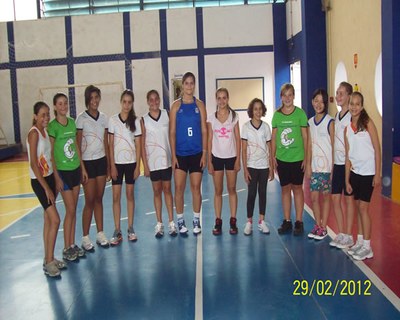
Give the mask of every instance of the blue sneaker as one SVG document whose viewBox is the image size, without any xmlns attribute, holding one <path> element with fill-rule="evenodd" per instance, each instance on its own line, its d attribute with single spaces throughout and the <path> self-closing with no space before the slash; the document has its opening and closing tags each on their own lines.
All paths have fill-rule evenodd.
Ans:
<svg viewBox="0 0 400 320">
<path fill-rule="evenodd" d="M 185 224 L 185 222 L 183 218 L 177 220 L 179 233 L 182 235 L 184 235 L 188 233 L 188 230 Z"/>
</svg>

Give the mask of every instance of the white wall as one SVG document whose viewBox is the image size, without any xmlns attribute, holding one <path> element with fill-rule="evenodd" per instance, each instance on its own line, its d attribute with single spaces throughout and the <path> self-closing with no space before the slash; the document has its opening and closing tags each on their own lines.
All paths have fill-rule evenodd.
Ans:
<svg viewBox="0 0 400 320">
<path fill-rule="evenodd" d="M 160 51 L 160 34 L 159 15 L 159 11 L 153 10 L 155 11 L 149 11 L 133 12 L 130 14 L 131 32 L 131 46 L 132 52 L 139 52 Z"/>
<path fill-rule="evenodd" d="M 9 60 L 7 34 L 7 24 L 5 23 L 0 23 L 0 63 L 8 62 Z"/>
<path fill-rule="evenodd" d="M 168 48 L 169 50 L 190 49 L 197 48 L 196 18 L 196 12 L 194 8 L 184 8 L 186 9 L 174 10 L 167 10 L 167 27 L 168 37 L 167 35 Z"/>
</svg>

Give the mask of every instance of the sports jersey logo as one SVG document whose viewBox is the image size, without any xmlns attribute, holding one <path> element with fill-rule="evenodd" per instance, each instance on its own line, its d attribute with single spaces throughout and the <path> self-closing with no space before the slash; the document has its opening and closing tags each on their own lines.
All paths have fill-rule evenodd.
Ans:
<svg viewBox="0 0 400 320">
<path fill-rule="evenodd" d="M 64 152 L 65 156 L 69 159 L 72 159 L 74 157 L 75 153 L 75 152 L 72 147 L 74 141 L 71 137 L 70 140 L 69 138 L 64 146 Z"/>
<path fill-rule="evenodd" d="M 282 145 L 286 147 L 290 145 L 294 142 L 294 138 L 289 139 L 288 136 L 292 131 L 292 129 L 291 128 L 287 128 L 283 130 L 281 134 L 281 141 Z"/>
<path fill-rule="evenodd" d="M 46 160 L 45 156 L 42 154 L 41 154 L 38 160 L 39 164 L 39 169 L 43 177 L 44 176 L 48 176 L 50 170 L 49 165 Z"/>
<path fill-rule="evenodd" d="M 229 138 L 229 133 L 230 133 L 233 131 L 224 127 L 222 127 L 222 128 L 218 130 L 219 129 L 215 129 L 215 132 L 220 135 L 217 136 L 220 138 Z"/>
</svg>

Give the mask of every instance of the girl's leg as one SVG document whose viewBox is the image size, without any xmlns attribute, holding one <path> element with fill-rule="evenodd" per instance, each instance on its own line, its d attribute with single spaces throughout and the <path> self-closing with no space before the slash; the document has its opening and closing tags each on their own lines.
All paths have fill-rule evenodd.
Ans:
<svg viewBox="0 0 400 320">
<path fill-rule="evenodd" d="M 265 217 L 266 209 L 266 199 L 267 185 L 268 181 L 269 169 L 261 169 L 260 171 L 258 188 L 259 202 L 259 221 L 264 221 Z"/>
<path fill-rule="evenodd" d="M 221 219 L 222 207 L 222 203 L 223 183 L 223 177 L 224 173 L 223 169 L 218 171 L 214 171 L 213 179 L 215 192 L 214 197 L 214 199 L 215 217 Z"/>
<path fill-rule="evenodd" d="M 127 208 L 128 224 L 128 228 L 132 227 L 134 222 L 134 211 L 135 207 L 134 194 L 134 184 L 126 184 L 126 190 Z"/>
<path fill-rule="evenodd" d="M 184 170 L 176 169 L 174 174 L 175 190 L 175 200 L 176 210 L 177 214 L 183 214 L 184 210 L 184 195 L 186 184 L 186 180 L 187 174 Z"/>
<path fill-rule="evenodd" d="M 73 215 L 70 237 L 72 244 L 75 244 L 75 240 L 76 224 L 76 212 L 79 195 L 80 187 L 80 185 L 73 187 L 72 193 L 73 201 L 73 206 L 71 209 L 72 212 L 73 210 Z"/>
<path fill-rule="evenodd" d="M 94 209 L 94 215 L 97 228 L 97 232 L 99 232 L 104 231 L 103 218 L 103 198 L 106 182 L 106 176 L 97 176 L 95 180 L 96 186 L 95 190 Z"/>
<path fill-rule="evenodd" d="M 292 185 L 292 188 L 294 196 L 294 200 L 296 215 L 296 221 L 302 221 L 303 216 L 304 204 L 304 195 L 302 185 Z"/>
<path fill-rule="evenodd" d="M 162 223 L 162 192 L 163 188 L 162 181 L 160 180 L 158 181 L 154 181 L 152 182 L 153 192 L 153 200 L 156 213 L 156 216 L 157 222 Z"/>
<path fill-rule="evenodd" d="M 197 213 L 199 213 L 201 209 L 202 198 L 201 191 L 202 173 L 198 172 L 194 172 L 190 174 L 190 184 L 192 195 L 193 207 L 193 211 Z"/>
<path fill-rule="evenodd" d="M 257 188 L 259 181 L 259 170 L 250 168 L 248 168 L 249 173 L 251 177 L 250 183 L 249 183 L 248 187 L 247 208 L 247 217 L 249 220 L 252 219 L 254 211 L 255 201 L 257 193 Z"/>
<path fill-rule="evenodd" d="M 329 193 L 324 193 L 323 195 L 323 199 L 322 218 L 322 225 L 325 229 L 326 228 L 329 215 L 330 211 L 331 194 Z"/>
<path fill-rule="evenodd" d="M 74 229 L 76 218 L 75 201 L 73 193 L 73 190 L 67 190 L 61 192 L 62 197 L 64 202 L 66 212 L 65 215 L 63 226 L 64 232 L 64 248 L 67 249 L 72 245 L 74 244 L 74 240 L 71 235 L 74 235 L 74 231 L 71 229 Z"/>
<path fill-rule="evenodd" d="M 45 257 L 46 263 L 51 263 L 54 259 L 54 250 L 60 222 L 60 218 L 55 206 L 53 205 L 48 207 L 44 213 L 45 217 L 45 228 L 46 232 L 45 236 Z"/>
<path fill-rule="evenodd" d="M 121 204 L 120 199 L 121 201 L 121 195 L 122 185 L 112 185 L 113 203 L 113 213 L 114 219 L 115 229 L 119 231 L 121 230 L 120 222 L 121 214 Z"/>
<path fill-rule="evenodd" d="M 319 226 L 322 226 L 321 216 L 321 212 L 319 200 L 319 196 L 320 196 L 318 191 L 312 191 L 311 193 L 312 207 L 314 215 L 315 220 L 315 224 Z"/>
<path fill-rule="evenodd" d="M 292 186 L 291 184 L 287 184 L 289 185 L 282 186 L 282 203 L 284 218 L 286 220 L 290 220 L 291 204 L 291 194 Z"/>
<path fill-rule="evenodd" d="M 364 240 L 370 240 L 371 238 L 371 221 L 370 216 L 368 210 L 369 206 L 369 202 L 367 202 L 360 200 L 359 203 L 359 210 L 361 221 L 362 229 Z"/>
<path fill-rule="evenodd" d="M 173 199 L 171 189 L 171 181 L 162 181 L 162 187 L 164 195 L 166 207 L 168 212 L 169 222 L 173 221 L 174 220 L 173 215 Z"/>
<path fill-rule="evenodd" d="M 333 211 L 334 211 L 336 219 L 338 229 L 339 233 L 343 233 L 344 234 L 346 230 L 345 231 L 343 217 L 343 212 L 341 202 L 341 194 L 332 194 Z"/>
<path fill-rule="evenodd" d="M 91 221 L 92 221 L 93 212 L 95 204 L 96 183 L 96 179 L 88 179 L 87 183 L 83 186 L 84 190 L 85 198 L 85 203 L 82 214 L 82 222 L 83 236 L 85 236 L 89 235 Z"/>
<path fill-rule="evenodd" d="M 351 196 L 344 196 L 345 200 L 347 209 L 346 216 L 347 214 L 346 221 L 346 234 L 351 235 L 352 235 L 352 232 L 354 220 L 354 210 L 355 212 L 354 198 Z"/>
<path fill-rule="evenodd" d="M 227 186 L 229 197 L 229 201 L 230 207 L 231 217 L 236 218 L 237 212 L 237 205 L 238 199 L 236 190 L 237 172 L 238 171 L 232 170 L 227 170 L 226 173 Z"/>
<path fill-rule="evenodd" d="M 49 230 L 50 226 L 50 222 L 49 217 L 46 213 L 46 211 L 44 211 L 43 214 L 44 219 L 43 230 L 43 235 L 44 253 L 45 260 L 46 264 L 48 260 L 47 257 L 47 243 L 48 239 L 47 237 Z"/>
</svg>

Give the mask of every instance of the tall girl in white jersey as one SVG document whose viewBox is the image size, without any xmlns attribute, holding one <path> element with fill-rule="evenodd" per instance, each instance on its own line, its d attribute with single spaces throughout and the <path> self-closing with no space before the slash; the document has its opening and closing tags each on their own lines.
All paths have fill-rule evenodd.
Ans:
<svg viewBox="0 0 400 320">
<path fill-rule="evenodd" d="M 312 205 L 315 221 L 315 225 L 307 237 L 317 240 L 321 240 L 327 236 L 327 223 L 330 210 L 331 188 L 331 173 L 333 166 L 334 123 L 334 120 L 328 115 L 328 93 L 323 89 L 318 89 L 313 93 L 312 100 L 312 105 L 315 112 L 315 116 L 309 119 L 310 138 L 308 141 L 307 164 L 306 175 L 310 182 L 310 186 Z M 322 194 L 322 211 L 320 203 L 320 194 Z"/>
<path fill-rule="evenodd" d="M 182 97 L 174 102 L 171 107 L 170 114 L 170 137 L 172 160 L 172 167 L 174 171 L 175 193 L 175 201 L 177 216 L 178 227 L 180 235 L 186 235 L 188 231 L 186 227 L 183 215 L 184 205 L 184 194 L 186 183 L 187 172 L 189 172 L 193 206 L 193 233 L 196 235 L 201 232 L 200 215 L 202 199 L 201 190 L 202 172 L 206 165 L 207 159 L 206 155 L 207 149 L 207 143 L 206 110 L 203 102 L 194 97 L 195 83 L 195 76 L 190 72 L 186 72 L 182 79 Z"/>
<path fill-rule="evenodd" d="M 137 237 L 133 229 L 135 204 L 134 195 L 134 184 L 140 173 L 141 143 L 141 128 L 139 119 L 136 117 L 134 109 L 134 93 L 130 90 L 125 90 L 121 95 L 120 101 L 121 107 L 120 113 L 114 115 L 110 118 L 108 127 L 109 141 L 110 171 L 112 180 L 113 206 L 113 211 L 115 228 L 113 236 L 110 241 L 111 245 L 117 245 L 122 241 L 121 224 L 121 194 L 123 180 L 125 176 L 127 206 L 128 228 L 127 235 L 129 241 L 136 241 Z"/>
<path fill-rule="evenodd" d="M 82 248 L 87 251 L 93 251 L 94 247 L 89 237 L 90 226 L 94 212 L 97 229 L 96 243 L 103 247 L 109 247 L 109 242 L 104 233 L 103 220 L 103 203 L 102 201 L 106 182 L 106 178 L 110 176 L 110 171 L 108 157 L 108 119 L 106 115 L 98 110 L 101 98 L 101 93 L 100 89 L 90 84 L 85 90 L 85 104 L 87 110 L 79 114 L 76 121 L 77 129 L 77 140 L 78 146 L 81 150 L 82 158 L 88 175 L 88 179 L 87 183 L 83 185 L 85 197 L 85 204 L 82 215 L 82 227 L 83 231 L 82 244 Z"/>
<path fill-rule="evenodd" d="M 212 231 L 214 235 L 220 235 L 222 231 L 222 199 L 224 171 L 226 170 L 227 190 L 228 188 L 230 211 L 230 234 L 237 234 L 238 230 L 236 222 L 237 204 L 237 197 L 236 186 L 237 174 L 240 169 L 240 153 L 241 145 L 239 131 L 238 115 L 229 105 L 229 91 L 225 88 L 219 88 L 216 92 L 217 108 L 216 112 L 209 115 L 207 119 L 208 137 L 208 171 L 213 177 L 215 190 L 214 199 L 215 217 L 216 217 L 214 229 Z"/>
<path fill-rule="evenodd" d="M 345 158 L 344 129 L 350 122 L 351 116 L 349 112 L 349 107 L 350 97 L 353 91 L 352 85 L 346 82 L 341 82 L 336 91 L 336 104 L 342 108 L 335 116 L 335 129 L 334 152 L 334 165 L 332 175 L 332 197 L 333 207 L 337 223 L 338 231 L 336 238 L 331 241 L 330 245 L 339 249 L 348 248 L 354 244 L 352 234 L 352 230 L 354 218 L 354 204 L 346 190 L 345 183 Z M 342 193 L 344 196 L 344 204 L 342 200 Z"/>
<path fill-rule="evenodd" d="M 142 117 L 141 126 L 143 135 L 142 142 L 142 157 L 144 168 L 144 175 L 151 178 L 153 189 L 157 223 L 155 227 L 155 235 L 158 239 L 164 235 L 164 227 L 162 217 L 162 195 L 164 192 L 164 196 L 169 218 L 168 230 L 171 236 L 177 236 L 175 224 L 173 218 L 173 202 L 171 190 L 172 167 L 171 162 L 171 152 L 169 138 L 169 116 L 166 110 L 160 109 L 160 98 L 159 93 L 155 90 L 150 90 L 147 94 L 147 102 L 149 107 L 149 111 L 146 115 Z"/>
<path fill-rule="evenodd" d="M 51 156 L 51 146 L 49 136 L 46 129 L 50 119 L 50 110 L 46 103 L 42 102 L 36 102 L 33 108 L 34 118 L 32 127 L 29 131 L 26 142 L 30 167 L 29 168 L 29 173 L 31 180 L 31 186 L 44 210 L 44 225 L 43 229 L 44 255 L 43 269 L 45 273 L 51 277 L 56 277 L 60 275 L 60 269 L 65 268 L 65 263 L 54 258 L 54 250 L 60 222 L 60 218 L 55 204 L 56 192 Z"/>
<path fill-rule="evenodd" d="M 357 243 L 347 251 L 355 260 L 362 260 L 373 257 L 373 252 L 370 244 L 372 227 L 369 212 L 369 205 L 374 187 L 379 186 L 381 182 L 380 174 L 381 164 L 381 150 L 376 127 L 364 108 L 364 99 L 362 94 L 358 92 L 354 92 L 351 96 L 350 104 L 351 122 L 345 129 L 346 163 L 346 188 L 348 193 L 353 195 L 351 198 L 355 200 L 358 217 L 361 222 L 358 225 L 358 234 Z"/>
</svg>

